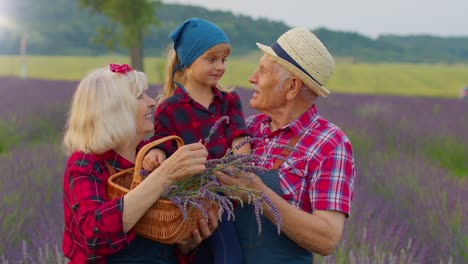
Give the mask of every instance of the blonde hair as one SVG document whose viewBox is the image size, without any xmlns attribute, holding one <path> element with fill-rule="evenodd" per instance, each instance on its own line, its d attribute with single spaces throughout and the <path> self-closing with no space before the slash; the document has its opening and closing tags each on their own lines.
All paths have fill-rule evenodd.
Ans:
<svg viewBox="0 0 468 264">
<path fill-rule="evenodd" d="M 163 89 L 158 95 L 156 100 L 159 105 L 163 101 L 169 97 L 173 95 L 176 87 L 174 81 L 184 85 L 187 75 L 187 71 L 190 71 L 190 66 L 184 69 L 179 69 L 175 70 L 175 68 L 178 63 L 178 58 L 176 52 L 171 44 L 168 48 L 168 52 L 166 68 L 166 74 Z M 221 43 L 212 47 L 203 53 L 202 55 L 208 52 L 213 52 L 224 51 L 227 57 L 231 53 L 231 48 L 230 44 L 226 43 Z M 225 88 L 218 84 L 217 88 L 223 91 L 233 91 L 234 87 Z"/>
<path fill-rule="evenodd" d="M 63 143 L 66 153 L 69 154 L 78 151 L 89 153 L 101 154 L 116 147 L 126 141 L 137 136 L 136 122 L 135 117 L 138 105 L 138 99 L 148 88 L 148 83 L 146 75 L 144 73 L 133 70 L 124 74 L 111 72 L 108 66 L 93 71 L 84 78 L 78 86 L 73 97 L 65 130 Z"/>
</svg>

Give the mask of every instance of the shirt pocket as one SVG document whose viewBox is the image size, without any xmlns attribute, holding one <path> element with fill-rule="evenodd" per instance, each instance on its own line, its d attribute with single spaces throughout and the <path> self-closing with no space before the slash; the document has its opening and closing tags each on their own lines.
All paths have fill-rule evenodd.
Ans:
<svg viewBox="0 0 468 264">
<path fill-rule="evenodd" d="M 290 156 L 285 160 L 280 168 L 280 186 L 283 194 L 283 198 L 293 204 L 299 205 L 302 203 L 300 199 L 306 191 L 307 185 L 307 179 L 308 179 L 306 170 L 307 166 L 307 158 L 299 158 Z"/>
</svg>

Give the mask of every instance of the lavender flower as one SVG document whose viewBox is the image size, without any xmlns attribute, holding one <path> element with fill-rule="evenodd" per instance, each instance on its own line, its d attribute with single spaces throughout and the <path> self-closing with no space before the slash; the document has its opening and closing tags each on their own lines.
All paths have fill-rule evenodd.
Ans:
<svg viewBox="0 0 468 264">
<path fill-rule="evenodd" d="M 181 209 L 185 221 L 188 216 L 189 207 L 199 210 L 207 221 L 208 219 L 208 211 L 213 202 L 219 205 L 218 216 L 220 220 L 223 210 L 227 215 L 228 220 L 235 220 L 234 206 L 232 201 L 238 202 L 240 206 L 244 207 L 244 200 L 248 204 L 252 204 L 254 208 L 254 213 L 257 220 L 259 235 L 262 229 L 261 217 L 264 207 L 268 209 L 274 216 L 278 231 L 280 231 L 282 222 L 279 211 L 267 195 L 254 189 L 242 186 L 222 186 L 218 181 L 214 173 L 219 171 L 223 172 L 232 177 L 249 177 L 248 173 L 265 171 L 268 169 L 259 165 L 261 162 L 261 157 L 254 155 L 254 151 L 250 154 L 234 154 L 232 150 L 228 150 L 226 154 L 221 158 L 208 160 L 206 164 L 206 168 L 205 172 L 190 178 L 182 180 L 169 187 L 165 186 L 162 198 L 172 201 Z M 210 137 L 224 121 L 228 122 L 229 118 L 223 115 L 214 125 L 210 130 L 208 137 L 204 140 L 206 145 L 209 141 Z M 239 148 L 258 139 L 247 137 L 238 144 Z"/>
<path fill-rule="evenodd" d="M 208 213 L 203 205 L 203 201 L 199 199 L 187 199 L 188 204 L 199 210 L 202 214 L 203 218 L 208 222 Z"/>
<path fill-rule="evenodd" d="M 175 185 L 169 186 L 166 184 L 163 185 L 164 190 L 163 191 L 162 196 L 167 197 L 172 197 L 172 195 L 171 194 L 179 189 L 179 186 Z"/>
<path fill-rule="evenodd" d="M 149 174 L 149 172 L 144 169 L 142 169 L 139 171 L 139 175 L 143 177 L 144 178 L 148 176 Z"/>
<path fill-rule="evenodd" d="M 224 120 L 228 125 L 229 121 L 229 117 L 227 116 L 222 116 L 221 118 L 217 120 L 210 130 L 208 136 L 204 139 L 205 145 L 209 143 L 210 141 L 210 137 L 216 132 L 218 128 Z"/>
<path fill-rule="evenodd" d="M 181 199 L 178 197 L 173 197 L 169 200 L 172 202 L 181 210 L 183 216 L 183 220 L 186 221 L 188 219 L 188 215 L 186 206 L 185 206 L 181 203 Z"/>
<path fill-rule="evenodd" d="M 271 200 L 265 193 L 262 192 L 260 193 L 262 201 L 266 203 L 269 207 L 269 209 L 275 220 L 275 222 L 277 226 L 277 230 L 278 234 L 279 235 L 281 231 L 280 227 L 282 224 L 282 220 L 278 209 Z"/>
<path fill-rule="evenodd" d="M 253 201 L 255 216 L 256 216 L 256 220 L 258 225 L 258 234 L 260 235 L 262 230 L 262 226 L 261 219 L 260 215 L 263 213 L 263 208 L 261 204 L 261 200 L 259 199 L 254 199 Z"/>
<path fill-rule="evenodd" d="M 236 151 L 237 150 L 238 150 L 245 145 L 251 143 L 251 137 L 249 136 L 245 137 L 235 146 Z"/>
</svg>

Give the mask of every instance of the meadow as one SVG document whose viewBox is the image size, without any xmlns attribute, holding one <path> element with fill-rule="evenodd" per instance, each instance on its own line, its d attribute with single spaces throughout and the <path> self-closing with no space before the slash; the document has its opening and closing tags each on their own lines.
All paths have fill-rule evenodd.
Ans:
<svg viewBox="0 0 468 264">
<path fill-rule="evenodd" d="M 350 60 L 343 60 L 337 59 L 337 64 L 335 72 L 327 84 L 334 92 L 347 93 L 416 96 L 426 96 L 450 98 L 456 98 L 461 88 L 468 85 L 468 65 L 462 64 L 370 64 L 354 63 Z M 128 57 L 116 56 L 107 56 L 84 57 L 62 56 L 51 57 L 39 56 L 30 56 L 26 57 L 27 75 L 30 78 L 53 80 L 78 80 L 93 68 L 101 67 L 109 63 L 129 63 Z M 238 57 L 229 57 L 227 63 L 227 69 L 222 81 L 222 85 L 234 85 L 244 87 L 250 87 L 248 80 L 251 73 L 255 70 L 260 53 L 254 53 L 248 56 Z M 165 58 L 150 57 L 145 59 L 145 71 L 148 75 L 151 83 L 162 83 L 164 74 Z M 20 76 L 21 68 L 21 58 L 17 56 L 0 56 L 0 76 Z"/>
<path fill-rule="evenodd" d="M 458 90 L 468 83 L 468 67 L 463 65 L 405 65 L 389 64 L 373 65 L 345 63 L 337 65 L 337 72 L 327 85 L 335 93 L 317 102 L 319 113 L 339 126 L 349 135 L 355 152 L 357 179 L 352 207 L 339 248 L 331 256 L 315 258 L 318 263 L 468 263 L 468 204 L 465 199 L 468 194 L 468 100 L 457 99 Z M 0 100 L 0 183 L 0 263 L 65 263 L 60 247 L 63 223 L 61 190 L 64 164 L 66 159 L 60 147 L 60 140 L 70 100 L 78 81 L 89 69 L 103 65 L 110 61 L 118 63 L 127 62 L 124 58 L 111 56 L 95 58 L 59 57 L 28 57 L 28 72 L 31 79 L 18 79 L 19 58 L 15 57 L 0 57 Z M 244 80 L 255 67 L 255 62 L 247 57 L 229 60 L 229 69 L 223 81 L 227 84 L 240 79 Z M 160 86 L 153 84 L 159 82 L 164 61 L 160 59 L 147 59 L 146 67 L 151 83 L 150 95 L 155 96 Z M 246 82 L 238 82 L 238 91 L 242 99 L 246 117 L 256 113 L 248 104 L 251 93 Z"/>
</svg>

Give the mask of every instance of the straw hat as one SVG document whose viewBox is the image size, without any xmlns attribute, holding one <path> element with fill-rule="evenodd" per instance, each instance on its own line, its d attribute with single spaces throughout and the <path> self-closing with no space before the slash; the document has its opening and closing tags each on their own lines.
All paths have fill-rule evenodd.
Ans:
<svg viewBox="0 0 468 264">
<path fill-rule="evenodd" d="M 305 28 L 293 28 L 281 35 L 275 43 L 270 46 L 267 46 L 260 43 L 256 43 L 259 48 L 267 55 L 277 62 L 284 66 L 288 70 L 297 77 L 301 79 L 307 86 L 321 96 L 325 97 L 330 94 L 329 90 L 323 86 L 327 82 L 334 70 L 335 64 L 331 55 L 323 44 L 315 35 Z"/>
</svg>

